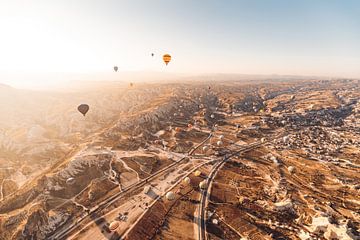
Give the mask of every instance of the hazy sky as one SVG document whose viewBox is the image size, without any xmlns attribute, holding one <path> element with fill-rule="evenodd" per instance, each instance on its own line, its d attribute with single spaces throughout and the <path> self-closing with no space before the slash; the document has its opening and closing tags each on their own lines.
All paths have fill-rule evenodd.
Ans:
<svg viewBox="0 0 360 240">
<path fill-rule="evenodd" d="M 113 65 L 118 65 L 120 71 L 145 70 L 190 73 L 243 73 L 316 75 L 360 77 L 360 0 L 246 0 L 118 0 L 23 0 L 0 0 L 0 74 L 8 76 L 19 74 L 36 73 L 90 73 L 112 71 Z M 173 55 L 173 60 L 167 68 L 162 64 L 161 56 L 164 52 Z M 154 59 L 149 56 L 152 52 L 156 53 Z"/>
</svg>

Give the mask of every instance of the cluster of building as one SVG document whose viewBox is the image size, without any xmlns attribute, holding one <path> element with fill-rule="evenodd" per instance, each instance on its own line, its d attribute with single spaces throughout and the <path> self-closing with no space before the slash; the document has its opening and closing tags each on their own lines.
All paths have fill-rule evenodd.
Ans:
<svg viewBox="0 0 360 240">
<path fill-rule="evenodd" d="M 343 107 L 335 109 L 332 108 L 306 112 L 302 114 L 283 114 L 279 116 L 270 116 L 264 119 L 269 126 L 280 127 L 286 127 L 294 129 L 298 129 L 305 126 L 321 126 L 328 127 L 343 126 L 344 122 L 344 118 L 348 117 L 352 112 L 352 108 L 348 106 L 349 107 Z"/>
<path fill-rule="evenodd" d="M 277 141 L 275 148 L 279 150 L 284 148 L 293 149 L 301 149 L 305 152 L 309 154 L 314 154 L 321 155 L 322 158 L 326 158 L 328 156 L 333 156 L 334 154 L 341 153 L 343 148 L 349 145 L 353 145 L 360 146 L 359 140 L 349 139 L 345 137 L 344 133 L 340 133 L 323 127 L 317 126 L 305 128 L 300 131 L 286 136 L 282 139 Z"/>
</svg>

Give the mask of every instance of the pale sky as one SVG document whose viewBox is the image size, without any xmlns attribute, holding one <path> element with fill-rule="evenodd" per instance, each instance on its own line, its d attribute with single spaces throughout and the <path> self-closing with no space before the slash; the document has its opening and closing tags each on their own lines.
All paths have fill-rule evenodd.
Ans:
<svg viewBox="0 0 360 240">
<path fill-rule="evenodd" d="M 111 72 L 114 65 L 119 65 L 119 71 L 150 71 L 198 74 L 207 73 L 282 74 L 360 77 L 360 1 L 354 0 L 246 0 L 72 0 L 0 0 L 0 82 L 11 83 L 13 77 L 21 75 L 25 79 L 28 74 L 81 73 L 91 74 Z M 172 54 L 173 61 L 166 67 L 162 62 L 161 56 L 166 53 Z M 155 58 L 151 57 L 151 52 L 155 53 Z"/>
</svg>

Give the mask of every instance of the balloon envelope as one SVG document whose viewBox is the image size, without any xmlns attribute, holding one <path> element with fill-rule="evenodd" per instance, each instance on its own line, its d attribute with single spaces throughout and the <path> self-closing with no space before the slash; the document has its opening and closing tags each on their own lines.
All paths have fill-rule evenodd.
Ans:
<svg viewBox="0 0 360 240">
<path fill-rule="evenodd" d="M 200 189 L 206 189 L 207 187 L 207 182 L 204 180 L 200 182 L 199 185 Z"/>
<path fill-rule="evenodd" d="M 165 196 L 168 201 L 171 201 L 175 199 L 175 194 L 171 191 L 169 192 L 167 192 Z"/>
<path fill-rule="evenodd" d="M 171 55 L 167 54 L 163 55 L 163 61 L 164 61 L 167 66 L 168 64 L 171 60 Z"/>
<path fill-rule="evenodd" d="M 77 110 L 85 116 L 89 109 L 89 105 L 85 104 L 80 104 L 82 105 L 79 105 L 77 109 L 79 109 Z"/>
<path fill-rule="evenodd" d="M 117 72 L 118 71 L 118 67 L 116 66 L 114 66 L 114 71 Z"/>
<path fill-rule="evenodd" d="M 202 148 L 203 152 L 208 152 L 206 151 L 210 148 L 207 146 L 205 146 Z"/>
<path fill-rule="evenodd" d="M 189 177 L 185 177 L 183 181 L 185 184 L 189 185 L 191 181 L 191 179 Z"/>
<path fill-rule="evenodd" d="M 111 231 L 115 231 L 119 226 L 121 224 L 117 221 L 113 221 L 115 222 L 111 222 L 109 226 L 109 230 Z"/>
</svg>

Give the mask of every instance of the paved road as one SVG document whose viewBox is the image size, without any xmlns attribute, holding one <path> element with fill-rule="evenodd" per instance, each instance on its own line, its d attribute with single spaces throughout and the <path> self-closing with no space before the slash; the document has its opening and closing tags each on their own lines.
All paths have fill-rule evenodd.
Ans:
<svg viewBox="0 0 360 240">
<path fill-rule="evenodd" d="M 54 232 L 49 238 L 53 240 L 58 239 L 66 239 L 67 236 L 74 231 L 79 227 L 81 223 L 89 222 L 93 222 L 97 219 L 101 219 L 102 215 L 96 218 L 95 220 L 90 217 L 96 214 L 95 213 L 100 211 L 106 208 L 122 197 L 127 193 L 144 187 L 150 181 L 159 176 L 168 170 L 181 163 L 186 157 L 183 158 L 158 171 L 152 175 L 124 189 L 120 192 L 111 196 L 100 203 L 90 210 L 90 212 L 85 216 L 81 217 L 75 222 L 71 224 L 65 228 Z M 208 137 L 203 141 L 193 148 L 191 148 L 188 152 L 189 155 L 195 150 L 199 147 L 210 138 L 211 138 L 212 134 L 210 133 Z"/>
<path fill-rule="evenodd" d="M 247 145 L 249 146 L 244 146 L 239 150 L 224 157 L 222 161 L 215 165 L 210 174 L 207 183 L 207 189 L 201 194 L 198 213 L 196 220 L 198 227 L 198 239 L 201 240 L 207 239 L 206 230 L 206 221 L 205 210 L 207 206 L 208 199 L 210 195 L 211 189 L 211 184 L 216 175 L 218 171 L 225 162 L 232 157 L 238 154 L 269 143 L 270 141 L 267 141 L 263 142 L 257 142 Z M 288 134 L 284 133 L 281 133 L 274 136 L 274 137 L 271 141 L 275 141 L 276 139 L 280 139 L 286 135 Z"/>
<path fill-rule="evenodd" d="M 71 234 L 82 224 L 93 222 L 97 219 L 100 219 L 103 215 L 97 217 L 95 220 L 90 217 L 93 216 L 98 212 L 105 209 L 125 195 L 126 193 L 143 188 L 147 184 L 152 180 L 158 177 L 165 172 L 170 169 L 181 163 L 186 157 L 184 157 L 179 160 L 162 169 L 150 176 L 128 187 L 123 189 L 123 191 L 113 195 L 103 201 L 90 210 L 88 214 L 84 216 L 79 218 L 76 222 L 72 223 L 64 229 L 60 229 L 52 234 L 48 239 L 65 239 Z M 205 217 L 204 219 L 206 198 L 209 194 L 209 187 L 201 197 L 200 205 L 201 207 L 199 212 L 202 216 L 199 216 L 199 226 L 201 229 L 199 239 L 203 239 L 205 227 Z M 242 152 L 252 149 L 266 143 L 254 143 L 246 147 L 242 147 L 239 151 L 224 157 L 222 161 L 216 164 L 213 171 L 213 177 L 215 176 L 217 171 L 222 164 L 231 157 Z M 213 136 L 210 132 L 209 136 L 196 146 L 192 148 L 188 151 L 188 155 L 194 154 L 194 151 L 200 147 Z"/>
<path fill-rule="evenodd" d="M 198 227 L 198 239 L 201 240 L 206 239 L 206 219 L 205 214 L 207 202 L 210 195 L 211 188 L 210 185 L 216 175 L 216 174 L 223 164 L 229 159 L 235 155 L 239 154 L 239 153 L 247 151 L 265 144 L 266 143 L 254 143 L 250 145 L 245 147 L 244 147 L 237 151 L 227 156 L 223 157 L 223 160 L 215 165 L 209 175 L 207 182 L 207 189 L 202 192 L 200 199 L 198 214 L 196 220 Z"/>
</svg>

